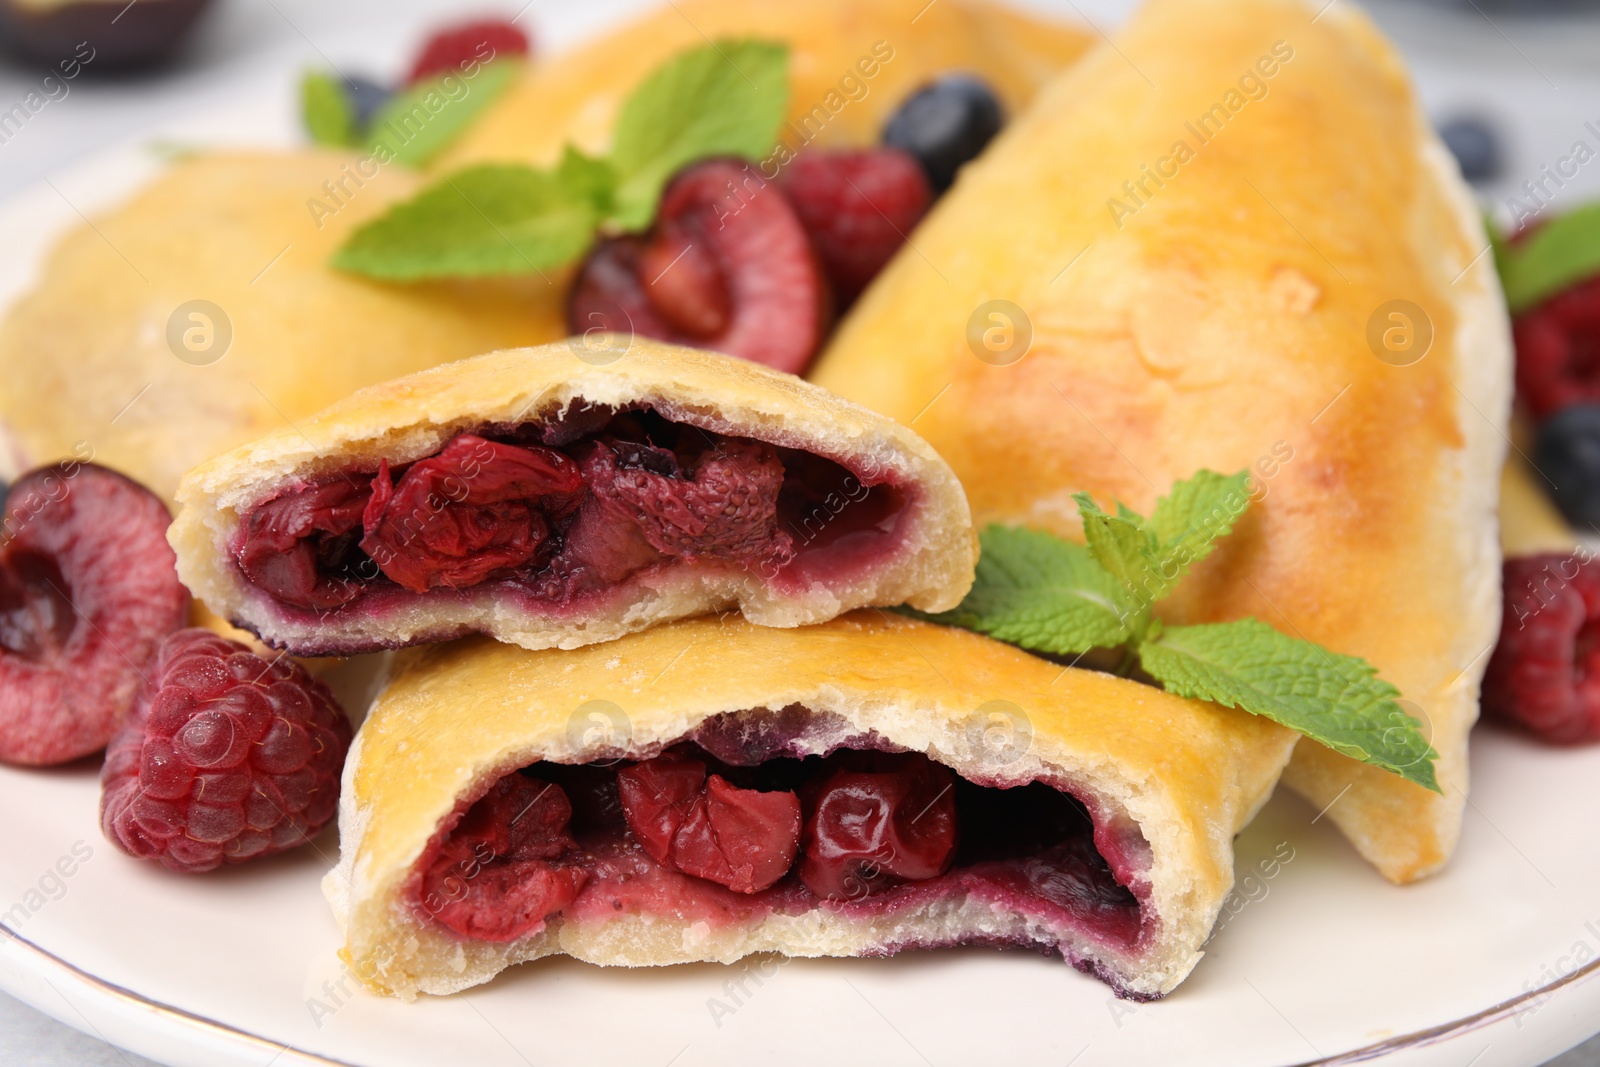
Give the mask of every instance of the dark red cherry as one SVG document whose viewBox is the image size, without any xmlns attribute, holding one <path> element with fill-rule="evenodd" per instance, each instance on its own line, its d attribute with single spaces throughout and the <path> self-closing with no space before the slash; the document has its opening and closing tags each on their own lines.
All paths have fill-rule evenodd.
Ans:
<svg viewBox="0 0 1600 1067">
<path fill-rule="evenodd" d="M 599 243 L 584 264 L 569 295 L 568 322 L 574 334 L 601 329 L 709 348 L 794 373 L 802 372 L 820 345 L 831 312 L 828 287 L 803 224 L 783 190 L 762 178 L 752 165 L 736 160 L 713 158 L 680 171 L 663 193 L 655 226 L 646 235 L 617 237 Z"/>
<path fill-rule="evenodd" d="M 734 787 L 719 775 L 707 775 L 705 765 L 697 760 L 667 756 L 622 769 L 618 774 L 619 793 L 630 829 L 654 860 L 677 871 L 721 884 L 740 893 L 753 893 L 769 888 L 788 872 L 798 848 L 800 828 L 800 802 L 793 792 L 748 790 Z"/>
<path fill-rule="evenodd" d="M 911 754 L 895 758 L 887 771 L 838 770 L 808 796 L 799 875 L 802 882 L 818 896 L 836 900 L 857 899 L 905 882 L 930 878 L 947 871 L 954 858 L 957 834 L 953 773 L 923 756 Z"/>
</svg>

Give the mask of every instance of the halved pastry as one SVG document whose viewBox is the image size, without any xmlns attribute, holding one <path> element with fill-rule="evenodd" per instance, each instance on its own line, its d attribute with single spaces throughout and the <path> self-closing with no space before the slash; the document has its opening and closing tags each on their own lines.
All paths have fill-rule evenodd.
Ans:
<svg viewBox="0 0 1600 1067">
<path fill-rule="evenodd" d="M 978 521 L 1030 525 L 1081 538 L 1075 491 L 1143 511 L 1174 482 L 1202 469 L 1251 472 L 1254 504 L 1230 541 L 1202 563 L 1160 610 L 1171 623 L 1250 617 L 1369 662 L 1400 689 L 1436 749 L 1442 795 L 1311 742 L 1300 744 L 1286 777 L 1390 879 L 1407 882 L 1441 868 L 1457 843 L 1468 781 L 1467 745 L 1484 664 L 1498 632 L 1500 567 L 1495 511 L 1511 386 L 1509 326 L 1481 218 L 1451 159 L 1418 107 L 1401 60 L 1356 6 L 1296 0 L 1150 0 L 1119 38 L 1066 72 L 975 161 L 843 322 L 813 377 L 824 386 L 916 427 L 964 479 Z"/>
<path fill-rule="evenodd" d="M 817 626 L 783 631 L 705 617 L 580 650 L 532 652 L 480 639 L 408 652 L 397 677 L 379 697 L 347 762 L 341 805 L 341 860 L 323 886 L 347 937 L 342 955 L 373 990 L 401 996 L 461 991 L 520 961 L 561 953 L 599 964 L 633 966 L 734 959 L 765 950 L 796 956 L 860 956 L 959 944 L 1021 945 L 1057 954 L 1137 1000 L 1165 995 L 1190 972 L 1232 882 L 1232 841 L 1274 786 L 1295 736 L 1266 720 L 1100 673 L 1060 667 L 981 636 L 869 611 Z"/>
<path fill-rule="evenodd" d="M 481 632 L 534 649 L 609 640 L 666 620 L 736 606 L 754 623 L 789 627 L 825 620 L 854 607 L 908 603 L 931 611 L 955 605 L 972 583 L 977 547 L 962 489 L 944 462 L 910 431 L 791 376 L 729 357 L 637 339 L 612 349 L 593 339 L 483 355 L 363 390 L 302 423 L 216 457 L 187 474 L 178 491 L 181 511 L 169 531 L 183 581 L 210 606 L 273 645 L 304 655 L 351 654 Z"/>
</svg>

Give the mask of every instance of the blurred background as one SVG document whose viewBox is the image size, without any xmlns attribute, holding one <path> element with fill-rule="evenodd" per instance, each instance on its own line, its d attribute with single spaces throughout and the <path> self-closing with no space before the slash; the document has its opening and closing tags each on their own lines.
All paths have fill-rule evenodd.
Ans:
<svg viewBox="0 0 1600 1067">
<path fill-rule="evenodd" d="M 540 0 L 463 4 L 442 0 L 135 0 L 117 16 L 149 27 L 151 48 L 169 53 L 149 69 L 114 69 L 116 56 L 99 56 L 42 108 L 13 130 L 0 124 L 0 199 L 28 195 L 52 180 L 90 165 L 106 148 L 136 146 L 156 156 L 164 147 L 223 139 L 236 143 L 289 144 L 303 140 L 294 106 L 299 75 L 313 65 L 388 81 L 399 78 L 418 41 L 437 24 L 475 14 L 515 16 L 541 53 L 560 49 L 653 0 Z M 1600 0 L 1369 0 L 1369 10 L 1408 56 L 1425 105 L 1487 208 L 1506 226 L 1548 209 L 1558 213 L 1600 195 Z M 140 1067 L 148 1062 L 112 1048 L 0 994 L 0 1063 L 17 1067 L 117 1064 Z M 0 0 L 0 114 L 26 97 L 55 65 L 29 58 L 13 13 L 25 0 Z M 1131 0 L 1016 0 L 1021 6 L 1057 11 L 1110 33 L 1137 6 Z M 1600 1067 L 1599 1038 L 1553 1062 L 1560 1067 Z M 1578 141 L 1591 149 L 1583 164 L 1570 163 Z M 70 56 L 72 48 L 46 42 L 45 55 Z M 93 3 L 102 22 L 121 5 Z"/>
</svg>

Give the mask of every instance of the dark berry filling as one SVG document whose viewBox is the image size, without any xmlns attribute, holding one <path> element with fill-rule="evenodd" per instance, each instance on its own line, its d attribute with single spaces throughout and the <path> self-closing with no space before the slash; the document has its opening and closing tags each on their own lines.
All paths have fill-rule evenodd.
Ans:
<svg viewBox="0 0 1600 1067">
<path fill-rule="evenodd" d="M 1096 828 L 1088 807 L 1044 781 L 1003 788 L 965 780 L 919 753 L 896 751 L 874 735 L 854 734 L 838 718 L 792 707 L 718 715 L 651 759 L 578 765 L 538 762 L 497 779 L 483 797 L 461 805 L 425 850 L 407 890 L 411 908 L 458 935 L 502 942 L 538 933 L 557 913 L 588 923 L 634 914 L 721 926 L 823 908 L 861 919 L 971 900 L 1027 918 L 1031 944 L 1060 952 L 1068 930 L 1124 949 L 1137 943 L 1143 926 L 1138 894 L 1147 888 L 1148 847 L 1135 829 Z"/>
<path fill-rule="evenodd" d="M 847 576 L 893 551 L 910 497 L 901 487 L 804 451 L 703 431 L 648 410 L 587 409 L 555 423 L 486 427 L 456 436 L 433 455 L 403 466 L 381 461 L 377 471 L 352 471 L 285 490 L 245 511 L 233 550 L 241 574 L 287 612 L 383 611 L 420 596 L 449 595 L 489 583 L 549 611 L 589 599 L 639 576 L 682 567 L 737 569 L 765 583 L 804 588 L 816 580 Z"/>
</svg>

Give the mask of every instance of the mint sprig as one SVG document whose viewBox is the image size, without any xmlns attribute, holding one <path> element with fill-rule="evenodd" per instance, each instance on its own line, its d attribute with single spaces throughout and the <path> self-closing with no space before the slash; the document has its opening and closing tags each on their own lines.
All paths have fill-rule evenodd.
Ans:
<svg viewBox="0 0 1600 1067">
<path fill-rule="evenodd" d="M 518 59 L 504 59 L 482 64 L 471 77 L 451 73 L 429 77 L 396 93 L 377 112 L 366 129 L 360 127 L 352 102 L 335 76 L 319 71 L 307 72 L 301 83 L 302 119 L 313 141 L 326 146 L 363 148 L 383 163 L 396 162 L 409 167 L 421 167 L 454 141 L 488 106 L 511 86 L 525 65 Z"/>
<path fill-rule="evenodd" d="M 1204 469 L 1158 501 L 1149 519 L 1120 504 L 1114 514 L 1104 511 L 1085 493 L 1076 496 L 1087 542 L 1080 545 L 1040 531 L 994 525 L 983 531 L 975 585 L 957 608 L 929 619 L 974 630 L 1037 652 L 1066 657 L 1100 648 L 1123 649 L 1125 664 L 1137 663 L 1151 679 L 1178 695 L 1211 701 L 1269 718 L 1350 757 L 1378 766 L 1439 792 L 1433 761 L 1439 757 L 1421 733 L 1421 725 L 1399 707 L 1397 689 L 1381 679 L 1367 662 L 1282 633 L 1256 618 L 1192 626 L 1166 626 L 1154 613 L 1154 604 L 1172 591 L 1191 565 L 1209 554 L 1249 507 L 1246 472 L 1227 477 Z"/>
<path fill-rule="evenodd" d="M 601 228 L 633 232 L 650 226 L 666 181 L 687 163 L 711 156 L 761 157 L 774 146 L 789 100 L 788 51 L 785 45 L 757 40 L 725 40 L 678 54 L 648 75 L 621 106 L 610 155 L 590 158 L 569 145 L 555 168 L 537 168 L 519 164 L 479 166 L 448 176 L 355 231 L 331 261 L 337 269 L 390 281 L 527 273 L 561 266 L 582 256 Z"/>
<path fill-rule="evenodd" d="M 1576 209 L 1552 220 L 1514 246 L 1497 238 L 1493 241 L 1495 258 L 1510 311 L 1518 315 L 1579 282 L 1600 274 L 1600 203 L 1593 203 Z"/>
<path fill-rule="evenodd" d="M 331 262 L 336 268 L 387 281 L 416 281 L 440 276 L 467 277 L 533 272 L 557 267 L 580 255 L 591 240 L 600 213 L 595 199 L 562 173 L 491 164 L 465 169 L 392 209 L 382 219 L 358 229 L 335 254 Z M 441 245 L 431 235 L 449 232 L 451 240 Z"/>
</svg>

